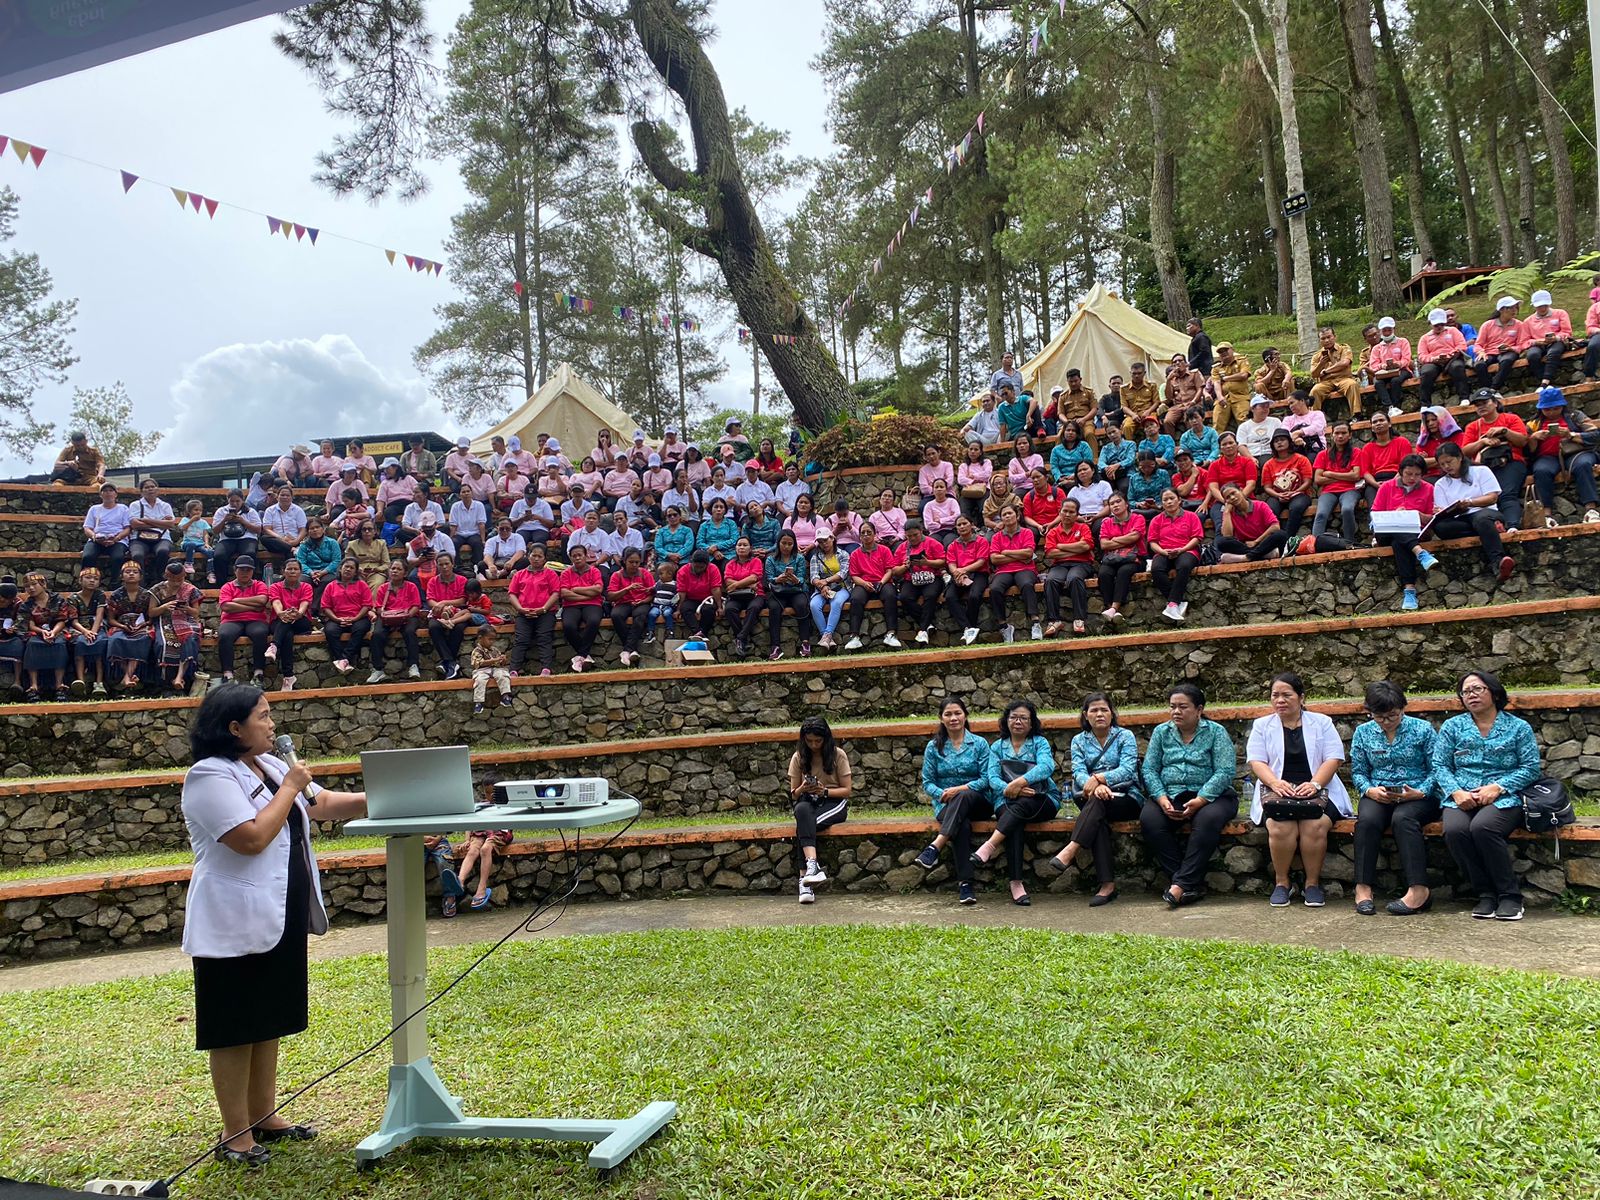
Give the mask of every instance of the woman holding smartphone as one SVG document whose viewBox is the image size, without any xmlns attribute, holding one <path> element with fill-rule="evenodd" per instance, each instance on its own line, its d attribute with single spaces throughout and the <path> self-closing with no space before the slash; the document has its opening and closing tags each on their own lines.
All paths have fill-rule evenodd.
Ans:
<svg viewBox="0 0 1600 1200">
<path fill-rule="evenodd" d="M 1368 685 L 1363 705 L 1369 720 L 1356 728 L 1351 741 L 1351 772 L 1359 802 L 1354 840 L 1355 871 L 1354 878 L 1355 912 L 1363 916 L 1375 915 L 1374 887 L 1380 843 L 1385 830 L 1392 830 L 1406 887 L 1404 895 L 1390 902 L 1385 910 L 1395 916 L 1410 916 L 1431 909 L 1423 826 L 1439 817 L 1432 762 L 1435 731 L 1427 721 L 1406 715 L 1407 699 L 1402 689 L 1387 680 Z"/>
<path fill-rule="evenodd" d="M 845 820 L 852 784 L 849 760 L 843 750 L 837 747 L 831 728 L 824 717 L 814 716 L 805 719 L 800 726 L 797 747 L 788 764 L 788 781 L 796 824 L 796 841 L 802 860 L 798 899 L 801 904 L 815 903 L 815 888 L 827 882 L 827 876 L 817 856 L 817 835 L 820 830 Z"/>
<path fill-rule="evenodd" d="M 1117 899 L 1109 822 L 1138 819 L 1142 799 L 1138 784 L 1140 761 L 1133 732 L 1119 725 L 1115 704 L 1107 693 L 1093 692 L 1084 698 L 1080 715 L 1080 732 L 1073 737 L 1070 748 L 1075 797 L 1080 811 L 1070 843 L 1047 864 L 1062 870 L 1069 868 L 1081 847 L 1089 846 L 1099 886 L 1089 906 L 1100 907 Z"/>
</svg>

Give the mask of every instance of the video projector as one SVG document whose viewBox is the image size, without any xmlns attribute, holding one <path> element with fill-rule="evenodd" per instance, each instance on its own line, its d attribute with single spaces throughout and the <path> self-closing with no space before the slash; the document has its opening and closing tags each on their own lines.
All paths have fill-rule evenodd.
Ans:
<svg viewBox="0 0 1600 1200">
<path fill-rule="evenodd" d="M 609 786 L 606 780 L 597 777 L 507 781 L 494 785 L 494 797 L 497 804 L 528 809 L 533 812 L 596 807 L 606 804 L 609 799 Z"/>
</svg>

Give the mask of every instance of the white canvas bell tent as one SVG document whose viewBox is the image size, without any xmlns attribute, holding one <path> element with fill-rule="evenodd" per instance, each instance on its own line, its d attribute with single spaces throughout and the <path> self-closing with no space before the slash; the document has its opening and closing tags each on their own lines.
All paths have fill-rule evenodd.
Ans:
<svg viewBox="0 0 1600 1200">
<path fill-rule="evenodd" d="M 532 452 L 536 445 L 536 433 L 544 432 L 558 439 L 565 455 L 576 463 L 596 445 L 596 435 L 601 426 L 611 429 L 617 446 L 630 446 L 633 431 L 643 426 L 575 372 L 570 363 L 562 362 L 543 385 L 515 411 L 492 428 L 472 440 L 471 451 L 476 455 L 489 455 L 493 436 L 519 437 L 524 447 Z"/>
</svg>

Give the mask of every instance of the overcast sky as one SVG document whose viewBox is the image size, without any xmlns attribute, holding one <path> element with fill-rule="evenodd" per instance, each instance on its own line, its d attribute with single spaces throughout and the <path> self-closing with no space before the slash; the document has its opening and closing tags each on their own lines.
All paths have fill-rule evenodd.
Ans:
<svg viewBox="0 0 1600 1200">
<path fill-rule="evenodd" d="M 75 348 L 81 359 L 67 385 L 39 392 L 35 409 L 41 420 L 65 421 L 73 388 L 126 383 L 139 427 L 168 431 L 157 457 L 168 461 L 261 451 L 323 430 L 376 431 L 419 426 L 457 432 L 412 366 L 411 350 L 434 329 L 433 307 L 452 295 L 450 276 L 427 277 L 389 266 L 380 250 L 321 237 L 316 247 L 269 236 L 264 219 L 222 207 L 213 219 L 178 206 L 170 190 L 140 182 L 125 196 L 118 175 L 50 154 L 38 169 L 0 155 L 0 180 L 21 198 L 15 248 L 37 252 L 53 275 L 58 294 L 80 299 Z M 0 101 L 0 134 L 399 251 L 441 260 L 450 217 L 465 198 L 452 163 L 433 164 L 431 193 L 413 204 L 336 199 L 311 183 L 315 156 L 339 127 L 306 77 L 270 44 L 278 19 L 268 18 L 7 94 Z M 789 131 L 793 153 L 819 156 L 829 152 L 824 88 L 807 63 L 821 47 L 822 0 L 776 5 L 721 0 L 713 6 L 720 36 L 710 49 L 729 100 L 766 124 Z M 749 407 L 750 363 L 731 335 L 723 351 L 731 370 L 712 395 L 714 403 Z M 465 6 L 464 0 L 431 0 L 434 31 L 444 36 Z M 0 473 L 18 473 L 27 465 L 0 457 Z M 53 445 L 39 452 L 34 470 L 52 458 Z"/>
</svg>

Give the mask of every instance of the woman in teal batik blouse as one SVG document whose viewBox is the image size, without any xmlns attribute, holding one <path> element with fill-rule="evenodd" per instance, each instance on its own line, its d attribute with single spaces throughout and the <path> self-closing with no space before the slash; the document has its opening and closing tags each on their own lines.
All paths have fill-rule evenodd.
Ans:
<svg viewBox="0 0 1600 1200">
<path fill-rule="evenodd" d="M 941 833 L 915 859 L 917 865 L 928 871 L 937 866 L 943 846 L 952 842 L 961 905 L 975 904 L 974 869 L 971 853 L 972 821 L 994 815 L 988 787 L 989 743 L 970 729 L 967 705 L 960 697 L 951 697 L 941 706 L 939 730 L 925 748 L 921 774 L 921 789 L 932 804 Z"/>
</svg>

